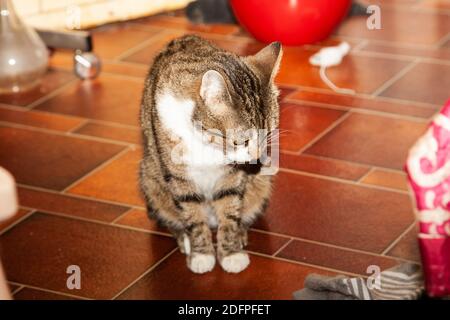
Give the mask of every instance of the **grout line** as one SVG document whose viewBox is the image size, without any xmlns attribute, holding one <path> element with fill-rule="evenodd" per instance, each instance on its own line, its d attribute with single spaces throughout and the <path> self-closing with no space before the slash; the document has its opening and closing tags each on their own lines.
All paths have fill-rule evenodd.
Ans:
<svg viewBox="0 0 450 320">
<path fill-rule="evenodd" d="M 435 58 L 427 57 L 419 57 L 423 60 L 421 62 L 425 63 L 438 65 L 443 66 L 450 66 L 450 60 L 440 60 Z"/>
<path fill-rule="evenodd" d="M 0 109 L 4 109 L 13 111 L 18 112 L 22 112 L 28 114 L 39 114 L 45 116 L 49 116 L 66 118 L 72 120 L 76 120 L 81 122 L 87 119 L 79 116 L 74 116 L 74 115 L 58 113 L 35 109 L 27 109 L 27 108 L 9 104 L 1 103 L 0 104 Z M 49 130 L 53 130 L 55 129 L 50 129 L 43 127 L 37 127 L 37 125 L 36 128 L 41 128 Z M 68 132 L 66 131 L 56 130 L 54 131 L 63 132 Z M 35 126 L 29 125 L 23 125 L 26 126 L 35 127 Z M 9 122 L 11 121 L 3 121 L 5 122 Z"/>
<path fill-rule="evenodd" d="M 71 137 L 76 138 L 94 141 L 104 143 L 119 145 L 121 146 L 131 148 L 129 149 L 134 150 L 140 146 L 140 144 L 128 142 L 127 141 L 111 139 L 109 138 L 105 138 L 93 135 L 84 134 L 73 132 L 72 133 L 68 133 L 67 136 Z"/>
<path fill-rule="evenodd" d="M 382 255 L 385 256 L 394 246 L 398 244 L 405 235 L 416 226 L 417 222 L 418 221 L 414 221 L 411 225 L 406 228 L 385 250 L 382 251 Z"/>
<path fill-rule="evenodd" d="M 18 285 L 22 287 L 22 289 L 28 288 L 55 294 L 73 298 L 77 299 L 86 300 L 92 300 L 92 299 L 85 297 L 71 294 L 57 291 L 49 289 L 39 287 L 31 285 L 18 283 L 19 282 L 9 281 L 9 283 L 16 285 Z M 17 293 L 16 291 L 15 294 Z"/>
<path fill-rule="evenodd" d="M 332 104 L 320 102 L 288 98 L 282 102 L 292 104 L 298 104 L 329 109 L 343 111 L 350 111 L 353 113 L 365 114 L 370 115 L 400 119 L 419 122 L 428 122 L 429 117 L 418 116 L 402 114 L 394 112 L 384 111 L 373 109 L 366 108 L 362 107 L 351 107 Z M 426 108 L 421 108 L 427 110 L 434 111 L 432 109 Z"/>
<path fill-rule="evenodd" d="M 59 116 L 64 117 L 71 118 L 75 120 L 87 120 L 91 122 L 96 123 L 112 126 L 118 127 L 125 128 L 140 130 L 140 127 L 137 125 L 124 124 L 122 123 L 99 119 L 89 118 L 62 113 L 47 111 L 48 110 L 28 109 L 19 106 L 2 103 L 0 103 L 0 108 L 4 109 L 8 109 L 13 111 L 26 112 L 30 112 L 44 114 L 50 116 Z M 46 129 L 52 131 L 52 129 Z"/>
<path fill-rule="evenodd" d="M 391 59 L 403 61 L 407 61 L 412 62 L 416 59 L 421 59 L 426 63 L 431 63 L 443 65 L 450 65 L 449 59 L 429 56 L 425 55 L 421 55 L 404 53 L 387 53 L 379 51 L 369 50 L 360 50 L 350 54 L 357 56 L 361 56 L 378 58 Z M 413 48 L 409 48 L 411 50 L 424 50 L 426 49 Z M 443 48 L 435 48 L 434 50 L 446 50 Z M 400 48 L 398 49 L 403 49 L 408 50 L 408 48 Z M 396 48 L 398 47 L 393 47 Z"/>
<path fill-rule="evenodd" d="M 95 119 L 88 119 L 91 123 L 98 124 L 121 128 L 133 130 L 139 130 L 140 132 L 140 127 L 138 126 L 131 125 L 108 121 Z"/>
<path fill-rule="evenodd" d="M 43 102 L 48 100 L 56 96 L 61 93 L 65 90 L 79 81 L 81 80 L 77 78 L 76 78 L 72 80 L 71 80 L 57 88 L 45 95 L 25 106 L 26 109 L 31 110 L 35 108 L 35 107 Z"/>
<path fill-rule="evenodd" d="M 60 191 L 56 190 L 39 187 L 34 186 L 21 183 L 17 183 L 18 186 L 29 189 L 37 191 L 55 194 L 62 196 L 64 196 L 76 198 L 90 201 L 99 202 L 112 205 L 117 206 L 132 208 L 133 208 L 142 210 L 146 208 L 143 206 L 136 205 L 118 202 L 104 199 L 86 196 L 72 193 L 61 193 Z"/>
<path fill-rule="evenodd" d="M 19 287 L 9 293 L 11 293 L 11 296 L 15 296 L 13 295 L 19 292 L 26 287 L 24 286 L 20 285 L 22 286 L 17 286 Z M 8 283 L 12 284 L 12 283 L 8 281 Z"/>
<path fill-rule="evenodd" d="M 67 137 L 71 137 L 89 141 L 93 141 L 112 144 L 125 147 L 134 147 L 137 145 L 115 140 L 105 139 L 100 137 L 76 134 L 51 129 L 36 127 L 31 126 L 17 123 L 9 122 L 4 121 L 0 120 L 0 125 L 12 128 L 21 129 L 38 132 L 60 136 Z"/>
<path fill-rule="evenodd" d="M 286 95 L 285 96 L 282 100 L 279 100 L 279 103 L 280 105 L 285 102 L 285 100 L 289 99 L 289 97 L 293 95 L 299 91 L 297 88 L 288 88 L 294 90 Z M 278 85 L 277 87 L 281 94 L 281 90 Z M 284 86 L 282 86 L 286 88 L 288 87 Z M 279 99 L 279 96 L 278 97 Z"/>
<path fill-rule="evenodd" d="M 118 221 L 129 213 L 134 210 L 134 208 L 130 208 L 124 212 L 117 217 L 109 223 L 112 225 L 115 225 L 117 221 Z"/>
<path fill-rule="evenodd" d="M 76 133 L 74 132 L 81 128 L 85 126 L 90 120 L 88 119 L 83 119 L 80 123 L 72 128 L 65 133 L 69 134 Z"/>
<path fill-rule="evenodd" d="M 350 96 L 350 97 L 354 97 L 364 99 L 374 100 L 375 99 L 388 102 L 395 102 L 400 104 L 409 105 L 413 105 L 419 107 L 431 109 L 437 109 L 443 107 L 439 105 L 417 101 L 394 98 L 382 96 L 378 96 L 374 97 L 373 95 L 364 93 L 357 93 Z M 315 87 L 300 85 L 295 85 L 291 84 L 289 85 L 279 82 L 278 81 L 277 85 L 286 86 L 290 86 L 299 90 L 302 90 L 312 92 L 325 94 L 332 95 L 344 96 L 348 97 L 349 95 L 338 93 L 329 89 L 325 88 Z"/>
<path fill-rule="evenodd" d="M 125 148 L 110 158 L 106 160 L 86 174 L 80 177 L 63 189 L 61 192 L 63 194 L 65 193 L 73 187 L 75 186 L 83 180 L 91 176 L 97 172 L 104 168 L 130 151 L 130 147 L 125 147 Z"/>
<path fill-rule="evenodd" d="M 376 166 L 367 165 L 347 160 L 337 159 L 311 154 L 302 153 L 301 156 L 318 160 L 329 161 L 336 162 L 357 167 L 368 170 L 373 167 L 375 167 Z M 390 169 L 390 170 L 395 172 L 399 172 L 398 170 Z M 292 155 L 297 155 L 296 153 L 292 153 Z M 285 153 L 284 151 L 281 153 Z"/>
<path fill-rule="evenodd" d="M 351 41 L 360 41 L 369 40 L 371 43 L 376 44 L 394 46 L 401 48 L 416 49 L 422 49 L 439 48 L 434 45 L 415 43 L 393 41 L 374 39 L 370 39 L 361 37 L 337 34 L 335 36 L 341 39 Z"/>
<path fill-rule="evenodd" d="M 324 160 L 333 161 L 343 162 L 349 164 L 356 166 L 360 166 L 364 167 L 369 168 L 373 167 L 375 169 L 389 171 L 395 173 L 405 173 L 403 170 L 399 169 L 395 169 L 384 167 L 382 167 L 375 165 L 360 163 L 349 160 L 346 160 L 334 158 L 311 154 L 302 154 L 302 156 L 305 156 Z"/>
<path fill-rule="evenodd" d="M 150 45 L 156 41 L 160 38 L 167 34 L 164 29 L 160 30 L 157 30 L 159 31 L 154 34 L 152 34 L 149 38 L 145 40 L 133 47 L 126 50 L 120 54 L 116 56 L 113 60 L 116 61 L 122 61 L 126 58 L 139 51 Z"/>
<path fill-rule="evenodd" d="M 100 220 L 88 218 L 83 217 L 49 210 L 36 210 L 48 215 L 56 216 L 64 218 L 86 222 L 97 224 L 109 227 L 115 227 L 131 231 L 141 232 L 146 234 L 162 236 L 173 238 L 172 234 L 162 232 L 149 230 L 130 226 L 121 224 L 111 224 L 111 222 L 107 222 Z"/>
<path fill-rule="evenodd" d="M 120 78 L 131 81 L 138 82 L 143 85 L 145 80 L 145 76 L 128 75 L 126 74 L 111 72 L 105 71 L 101 71 L 101 75 L 102 74 L 109 76 Z"/>
<path fill-rule="evenodd" d="M 102 57 L 102 61 L 106 63 L 113 64 L 122 65 L 127 66 L 127 65 L 135 67 L 144 69 L 147 71 L 149 67 L 149 65 L 147 64 L 130 61 L 123 60 L 107 59 L 103 59 Z"/>
<path fill-rule="evenodd" d="M 325 176 L 313 173 L 302 171 L 294 170 L 286 168 L 280 168 L 280 171 L 283 172 L 290 173 L 298 175 L 310 177 L 336 182 L 352 185 L 374 190 L 385 191 L 396 193 L 409 196 L 408 192 L 404 190 L 393 189 L 377 185 L 361 184 L 351 180 L 347 180 L 340 178 L 328 176 Z"/>
<path fill-rule="evenodd" d="M 20 112 L 24 112 L 29 111 L 25 108 L 20 106 L 9 104 L 5 104 L 7 103 L 0 102 L 0 108 L 12 111 Z"/>
<path fill-rule="evenodd" d="M 178 247 L 176 247 L 165 256 L 153 265 L 147 270 L 133 281 L 128 285 L 111 298 L 111 300 L 115 300 L 122 294 L 127 290 L 130 288 L 144 277 L 151 272 L 156 268 L 163 262 L 166 260 L 178 250 Z"/>
<path fill-rule="evenodd" d="M 253 255 L 276 260 L 295 264 L 299 265 L 313 268 L 331 272 L 339 274 L 343 274 L 351 276 L 361 276 L 361 274 L 357 274 L 352 272 L 345 271 L 332 268 L 321 265 L 316 265 L 304 262 L 302 262 L 295 260 L 291 260 L 283 258 L 277 256 L 273 256 L 262 253 L 247 250 L 247 252 Z"/>
<path fill-rule="evenodd" d="M 359 183 L 363 183 L 361 182 L 368 176 L 376 170 L 374 169 L 376 168 L 372 167 L 371 168 L 355 182 Z"/>
<path fill-rule="evenodd" d="M 365 40 L 364 40 L 355 45 L 351 50 L 352 53 L 355 53 L 360 52 L 361 49 L 365 47 L 369 44 L 369 40 L 367 39 Z"/>
<path fill-rule="evenodd" d="M 448 42 L 446 41 L 450 41 L 450 32 L 448 33 L 435 43 L 434 46 L 439 47 L 437 48 L 441 48 Z"/>
<path fill-rule="evenodd" d="M 297 151 L 298 155 L 302 153 L 314 144 L 331 131 L 344 121 L 351 115 L 350 111 L 345 112 L 341 117 L 336 120 L 325 129 L 306 144 Z"/>
<path fill-rule="evenodd" d="M 6 232 L 10 230 L 21 222 L 23 221 L 36 212 L 38 210 L 32 209 L 31 211 L 20 218 L 16 220 L 8 226 L 0 231 L 0 235 L 2 235 L 6 233 Z M 22 207 L 22 206 L 20 207 L 27 210 L 30 208 Z"/>
<path fill-rule="evenodd" d="M 364 57 L 378 58 L 385 59 L 396 60 L 406 62 L 413 62 L 415 58 L 407 55 L 404 55 L 392 53 L 388 53 L 376 51 L 361 50 L 359 51 L 353 51 L 349 55 Z M 447 62 L 444 60 L 442 60 L 443 63 Z M 440 59 L 436 59 L 436 60 L 441 61 Z"/>
<path fill-rule="evenodd" d="M 395 257 L 388 256 L 377 253 L 351 248 L 341 246 L 323 242 L 302 238 L 294 236 L 290 236 L 270 231 L 263 230 L 259 229 L 255 229 L 251 228 L 250 230 L 256 232 L 284 238 L 288 238 L 293 241 L 298 241 L 313 244 L 320 246 L 327 247 L 340 250 L 347 251 L 360 254 L 367 255 L 380 258 L 390 258 L 407 262 L 414 262 L 407 259 Z"/>
<path fill-rule="evenodd" d="M 297 152 L 286 150 L 280 149 L 280 153 L 288 155 L 298 155 Z"/>
<path fill-rule="evenodd" d="M 332 104 L 323 103 L 319 102 L 304 100 L 300 100 L 296 98 L 291 98 L 287 97 L 283 100 L 281 104 L 288 104 L 290 105 L 295 104 L 303 106 L 303 105 L 307 105 L 316 106 L 321 108 L 335 110 L 342 111 L 346 112 L 351 110 L 352 108 L 350 107 Z M 282 106 L 281 110 L 280 115 L 281 117 L 284 108 Z"/>
<path fill-rule="evenodd" d="M 398 73 L 388 80 L 372 93 L 373 98 L 374 97 L 378 96 L 396 82 L 402 78 L 418 64 L 422 59 L 421 58 L 417 58 L 401 70 Z"/>
<path fill-rule="evenodd" d="M 277 250 L 272 254 L 272 257 L 275 257 L 276 256 L 282 251 L 292 242 L 293 242 L 293 238 L 291 238 Z"/>
</svg>

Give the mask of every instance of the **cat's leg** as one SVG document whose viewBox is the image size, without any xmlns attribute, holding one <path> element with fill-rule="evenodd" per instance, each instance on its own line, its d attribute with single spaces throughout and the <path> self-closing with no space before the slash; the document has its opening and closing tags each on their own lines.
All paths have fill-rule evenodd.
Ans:
<svg viewBox="0 0 450 320">
<path fill-rule="evenodd" d="M 211 231 L 207 223 L 207 218 L 204 197 L 195 193 L 195 187 L 187 181 L 180 180 L 171 184 L 172 186 L 173 199 L 178 208 L 180 219 L 183 223 L 184 229 L 183 235 L 177 238 L 179 244 L 184 246 L 187 257 L 187 264 L 190 270 L 196 273 L 203 273 L 213 270 L 215 263 L 215 252 L 213 244 Z"/>
<path fill-rule="evenodd" d="M 216 192 L 214 193 L 212 205 L 218 218 L 217 241 L 217 255 L 219 262 L 224 270 L 231 273 L 238 273 L 245 269 L 250 264 L 249 256 L 243 249 L 246 242 L 246 231 L 242 225 L 241 212 L 245 185 L 242 176 L 237 174 L 229 177 L 221 184 L 220 188 L 216 188 Z"/>
<path fill-rule="evenodd" d="M 146 203 L 147 209 L 147 213 L 150 219 L 156 220 L 159 226 L 166 227 L 176 240 L 179 248 L 182 253 L 189 255 L 190 251 L 190 242 L 185 231 L 184 226 L 180 220 L 178 211 L 173 202 L 171 193 L 164 189 L 157 180 L 148 175 L 149 171 L 145 168 L 149 167 L 148 163 L 145 160 L 141 162 L 140 181 L 140 187 Z M 160 209 L 156 209 L 157 206 Z"/>
</svg>

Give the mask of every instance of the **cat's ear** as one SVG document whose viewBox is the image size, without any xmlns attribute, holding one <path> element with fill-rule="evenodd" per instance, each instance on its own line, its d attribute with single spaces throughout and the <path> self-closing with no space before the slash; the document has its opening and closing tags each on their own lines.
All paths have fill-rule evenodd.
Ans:
<svg viewBox="0 0 450 320">
<path fill-rule="evenodd" d="M 222 113 L 225 111 L 230 98 L 230 97 L 224 77 L 218 72 L 214 70 L 209 70 L 205 72 L 202 78 L 200 89 L 200 95 L 204 102 L 206 106 L 210 108 L 214 112 L 218 113 Z"/>
<path fill-rule="evenodd" d="M 267 81 L 272 82 L 278 72 L 283 52 L 282 47 L 280 42 L 273 42 L 259 51 L 256 55 L 246 57 L 246 61 L 257 69 L 261 76 Z"/>
</svg>

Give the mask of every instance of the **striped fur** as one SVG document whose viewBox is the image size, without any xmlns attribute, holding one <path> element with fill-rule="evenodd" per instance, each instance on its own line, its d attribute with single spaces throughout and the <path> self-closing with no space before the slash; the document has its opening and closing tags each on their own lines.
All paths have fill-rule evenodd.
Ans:
<svg viewBox="0 0 450 320">
<path fill-rule="evenodd" d="M 242 251 L 247 241 L 247 229 L 266 208 L 271 193 L 271 177 L 259 174 L 259 164 L 231 165 L 213 162 L 214 158 L 224 154 L 214 146 L 209 146 L 208 153 L 197 162 L 173 162 L 173 152 L 179 148 L 179 154 L 183 159 L 190 155 L 198 158 L 197 144 L 202 144 L 186 130 L 199 121 L 205 130 L 214 129 L 226 136 L 228 129 L 238 129 L 241 133 L 249 129 L 262 129 L 273 130 L 277 128 L 279 119 L 278 92 L 273 82 L 281 57 L 281 47 L 277 43 L 270 45 L 254 56 L 241 57 L 217 48 L 197 36 L 186 36 L 173 41 L 156 57 L 146 80 L 141 106 L 141 124 L 143 136 L 143 157 L 140 168 L 140 185 L 148 207 L 151 211 L 150 217 L 155 218 L 168 228 L 176 237 L 181 250 L 187 254 L 188 267 L 194 272 L 203 273 L 211 270 L 214 264 L 215 251 L 212 240 L 210 221 L 217 221 L 217 256 L 223 268 L 230 272 L 239 272 L 248 265 L 248 256 Z M 211 88 L 207 86 L 204 76 L 210 70 L 215 71 L 209 74 L 219 82 L 210 84 Z M 247 143 L 238 145 L 248 157 L 253 156 Z M 204 91 L 208 94 L 212 89 L 211 94 L 219 93 L 210 101 L 200 93 Z M 238 151 L 226 156 L 239 158 Z M 256 157 L 261 155 L 257 149 Z"/>
</svg>

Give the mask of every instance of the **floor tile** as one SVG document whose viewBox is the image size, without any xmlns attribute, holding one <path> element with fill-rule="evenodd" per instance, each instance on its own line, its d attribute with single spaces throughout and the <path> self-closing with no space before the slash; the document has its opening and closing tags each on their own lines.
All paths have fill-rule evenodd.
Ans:
<svg viewBox="0 0 450 320">
<path fill-rule="evenodd" d="M 448 33 L 450 32 L 450 20 L 446 14 L 431 13 L 418 10 L 400 9 L 393 8 L 381 5 L 381 30 L 369 30 L 366 25 L 367 17 L 354 17 L 345 21 L 338 30 L 337 35 L 346 36 L 376 40 L 390 41 L 400 43 L 412 44 L 431 45 L 436 43 Z"/>
<path fill-rule="evenodd" d="M 79 81 L 75 83 L 56 96 L 38 105 L 35 109 L 83 117 L 92 119 L 108 121 L 137 126 L 139 123 L 139 113 L 140 103 L 143 87 L 143 81 L 103 74 L 94 80 L 86 81 Z"/>
<path fill-rule="evenodd" d="M 16 227 L 2 235 L 0 239 L 2 246 L 2 257 L 7 277 L 11 281 L 67 293 L 75 294 L 74 290 L 69 290 L 66 286 L 67 277 L 66 268 L 71 265 L 79 265 L 81 272 L 81 289 L 76 291 L 77 295 L 90 298 L 106 299 L 111 298 L 117 293 L 124 288 L 172 250 L 175 246 L 175 242 L 168 238 L 94 223 L 37 213 Z"/>
<path fill-rule="evenodd" d="M 374 43 L 369 43 L 359 50 L 363 51 L 393 54 L 398 55 L 416 57 L 430 58 L 446 60 L 450 60 L 450 50 L 443 48 L 438 49 L 429 47 L 410 47 L 390 45 L 386 44 Z"/>
<path fill-rule="evenodd" d="M 408 102 L 400 102 L 388 101 L 376 98 L 371 99 L 349 95 L 344 95 L 332 93 L 316 92 L 305 90 L 300 90 L 289 96 L 289 100 L 298 100 L 306 103 L 311 102 L 315 102 L 327 105 L 341 106 L 356 109 L 364 109 L 389 113 L 429 119 L 437 111 L 436 108 L 415 106 Z"/>
<path fill-rule="evenodd" d="M 122 150 L 122 146 L 91 141 L 60 135 L 51 134 L 30 130 L 0 126 L 0 164 L 12 173 L 18 183 L 58 190 L 63 189 L 92 170 L 96 167 Z"/>
<path fill-rule="evenodd" d="M 344 111 L 314 107 L 302 104 L 286 103 L 282 103 L 280 110 L 280 141 L 281 149 L 294 152 L 298 151 L 319 134 L 327 128 L 343 115 Z"/>
<path fill-rule="evenodd" d="M 0 232 L 2 232 L 15 223 L 19 220 L 21 219 L 31 212 L 30 210 L 26 209 L 19 209 L 17 213 L 12 217 L 6 220 L 0 221 Z"/>
<path fill-rule="evenodd" d="M 219 47 L 227 51 L 235 53 L 241 56 L 253 55 L 266 46 L 267 45 L 262 43 L 254 40 L 248 41 L 243 41 L 239 39 L 227 37 L 228 38 L 220 37 L 209 37 L 206 35 L 200 35 L 205 37 L 214 44 Z"/>
<path fill-rule="evenodd" d="M 77 217 L 107 222 L 111 222 L 130 209 L 128 207 L 115 205 L 91 200 L 78 198 L 68 195 L 32 189 L 23 187 L 18 187 L 18 196 L 20 205 L 30 208 L 46 211 L 70 215 Z"/>
<path fill-rule="evenodd" d="M 66 132 L 80 125 L 83 120 L 79 118 L 77 118 L 59 115 L 41 112 L 36 111 L 16 110 L 9 108 L 3 107 L 0 103 L 0 121 L 4 121 L 23 125 Z"/>
<path fill-rule="evenodd" d="M 158 34 L 160 30 L 156 28 L 148 28 L 148 30 L 144 30 L 141 28 L 137 28 L 130 24 L 115 24 L 113 25 L 108 25 L 95 29 L 92 34 L 93 36 L 93 44 L 94 52 L 102 58 L 111 59 L 116 58 L 128 50 L 140 44 L 144 41 L 148 40 Z"/>
<path fill-rule="evenodd" d="M 108 62 L 103 65 L 102 70 L 104 72 L 114 74 L 118 74 L 128 76 L 136 77 L 145 78 L 149 70 L 149 66 L 145 65 L 145 66 L 132 63 L 128 63 L 120 61 L 118 62 Z"/>
<path fill-rule="evenodd" d="M 100 123 L 90 122 L 77 129 L 74 133 L 91 136 L 109 139 L 131 143 L 136 144 L 141 144 L 141 130 L 137 127 L 125 126 L 111 125 Z"/>
<path fill-rule="evenodd" d="M 369 167 L 351 163 L 332 159 L 314 157 L 302 155 L 298 155 L 280 154 L 280 167 L 295 170 L 328 176 L 350 180 L 357 181 L 369 171 Z"/>
<path fill-rule="evenodd" d="M 284 245 L 290 240 L 286 237 L 281 237 L 276 235 L 259 232 L 250 230 L 248 233 L 248 244 L 245 248 L 245 250 L 271 255 L 275 254 Z"/>
<path fill-rule="evenodd" d="M 400 190 L 407 191 L 408 189 L 406 174 L 402 172 L 398 171 L 398 172 L 384 170 L 382 169 L 375 169 L 366 176 L 361 180 L 362 183 L 379 186 L 396 189 Z"/>
<path fill-rule="evenodd" d="M 445 65 L 433 63 L 419 63 L 401 78 L 390 86 L 380 94 L 382 96 L 435 104 L 440 106 L 444 104 L 450 97 L 448 90 L 450 86 L 450 65 Z"/>
<path fill-rule="evenodd" d="M 167 30 L 154 37 L 148 45 L 137 51 L 133 52 L 126 56 L 121 59 L 124 61 L 146 65 L 150 66 L 155 56 L 172 40 L 181 36 L 185 34 L 185 32 L 177 30 L 172 31 Z"/>
<path fill-rule="evenodd" d="M 314 268 L 254 255 L 250 257 L 251 262 L 249 267 L 238 275 L 226 273 L 217 265 L 212 272 L 201 275 L 195 274 L 187 269 L 184 255 L 178 252 L 159 265 L 155 270 L 148 274 L 121 295 L 118 299 L 288 299 L 292 299 L 292 292 L 302 288 L 305 277 L 310 273 L 316 273 L 331 275 L 331 273 Z"/>
<path fill-rule="evenodd" d="M 131 227 L 149 231 L 155 231 L 163 233 L 170 235 L 169 231 L 165 228 L 161 226 L 153 219 L 149 218 L 146 210 L 140 209 L 132 209 L 115 222 L 115 224 L 120 225 L 129 226 Z"/>
<path fill-rule="evenodd" d="M 339 87 L 352 89 L 359 93 L 372 93 L 409 64 L 409 61 L 403 61 L 396 59 L 392 59 L 351 54 L 345 58 L 339 67 L 329 68 L 326 72 L 328 77 L 333 83 Z M 312 66 L 309 62 L 309 58 L 318 50 L 308 50 L 302 47 L 285 47 L 279 73 L 276 78 L 276 82 L 282 84 L 329 89 L 327 85 L 321 80 L 319 73 L 319 68 Z"/>
<path fill-rule="evenodd" d="M 68 192 L 75 194 L 132 205 L 140 206 L 144 207 L 145 205 L 140 193 L 138 181 L 138 169 L 139 163 L 142 157 L 142 151 L 138 149 L 134 151 L 130 151 L 116 159 L 104 167 L 72 187 Z"/>
<path fill-rule="evenodd" d="M 394 169 L 402 170 L 409 149 L 415 142 L 426 130 L 426 124 L 413 121 L 371 115 L 353 114 L 346 119 L 304 152 L 309 154 L 328 157 L 356 162 L 363 164 L 372 165 Z"/>
<path fill-rule="evenodd" d="M 421 260 L 419 245 L 418 238 L 418 228 L 413 228 L 407 233 L 401 239 L 387 254 L 387 255 L 391 256 L 405 259 L 413 261 L 420 262 Z"/>
<path fill-rule="evenodd" d="M 143 48 L 122 59 L 125 61 L 149 65 L 151 64 L 155 56 L 172 40 L 186 34 L 185 32 L 178 30 L 169 30 L 155 37 L 153 41 Z M 200 36 L 208 40 L 217 46 L 223 49 L 237 54 L 242 56 L 251 55 L 256 53 L 266 45 L 255 41 L 251 41 L 227 37 L 213 36 L 209 34 L 201 33 L 196 33 Z"/>
<path fill-rule="evenodd" d="M 380 253 L 400 235 L 414 220 L 410 199 L 407 195 L 328 180 L 289 173 L 280 172 L 275 180 L 274 190 L 267 213 L 255 224 L 255 228 L 339 246 L 376 253 Z"/>
<path fill-rule="evenodd" d="M 294 240 L 276 256 L 283 258 L 334 269 L 346 272 L 368 276 L 367 269 L 369 266 L 374 265 L 379 266 L 381 270 L 386 269 L 398 264 L 396 260 L 391 258 L 381 257 L 353 251 L 311 243 L 303 241 Z"/>
<path fill-rule="evenodd" d="M 70 72 L 62 70 L 55 70 L 50 68 L 46 73 L 43 78 L 40 85 L 28 91 L 22 93 L 16 94 L 6 94 L 0 95 L 0 103 L 2 103 L 20 106 L 26 106 L 50 93 L 54 90 L 71 81 L 77 78 Z"/>
<path fill-rule="evenodd" d="M 284 100 L 288 96 L 292 94 L 292 93 L 296 91 L 297 90 L 291 87 L 282 86 L 278 86 L 279 94 L 278 99 L 280 102 Z"/>
<path fill-rule="evenodd" d="M 210 24 L 206 25 L 202 24 L 194 24 L 189 21 L 185 16 L 177 16 L 177 17 L 165 15 L 164 14 L 138 20 L 137 19 L 137 23 L 147 26 L 154 26 L 162 28 L 177 29 L 182 30 L 188 32 L 202 32 L 216 34 L 223 34 L 223 35 L 236 33 L 239 29 L 238 25 L 226 24 Z"/>
<path fill-rule="evenodd" d="M 72 297 L 60 294 L 55 293 L 26 287 L 22 289 L 14 295 L 13 299 L 16 300 L 76 300 L 78 299 Z"/>
</svg>

